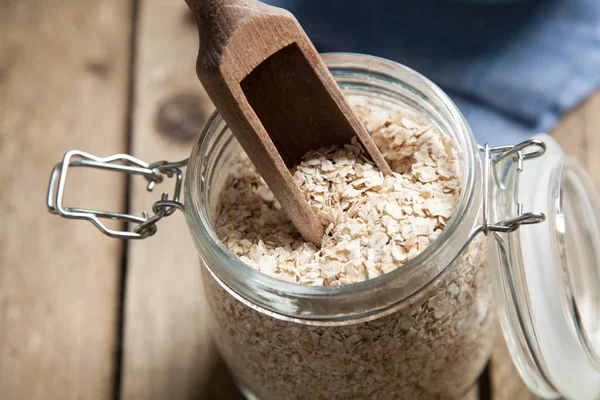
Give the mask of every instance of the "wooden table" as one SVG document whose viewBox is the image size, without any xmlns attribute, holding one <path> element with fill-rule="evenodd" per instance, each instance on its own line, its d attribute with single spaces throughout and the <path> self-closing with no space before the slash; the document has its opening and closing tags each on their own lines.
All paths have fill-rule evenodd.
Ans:
<svg viewBox="0 0 600 400">
<path fill-rule="evenodd" d="M 100 234 L 89 222 L 68 222 L 47 213 L 43 200 L 51 167 L 68 149 L 77 148 L 97 154 L 131 153 L 147 161 L 186 158 L 194 138 L 213 108 L 197 81 L 193 69 L 198 36 L 182 0 L 45 0 L 4 0 L 0 14 L 0 208 L 2 212 L 0 235 L 0 400 L 41 399 L 219 399 L 238 398 L 230 378 L 217 355 L 206 330 L 206 312 L 202 302 L 199 266 L 182 214 L 161 221 L 158 235 L 144 241 L 119 241 Z M 137 177 L 128 191 L 124 176 L 106 172 L 91 176 L 87 173 L 71 177 L 68 203 L 119 211 L 148 209 L 158 195 L 146 193 L 143 180 Z M 600 125 L 600 95 L 596 95 L 564 120 L 554 134 L 569 153 L 579 158 L 600 184 L 600 160 L 594 153 L 600 150 L 600 135 L 594 135 L 593 129 Z M 492 361 L 469 398 L 518 399 L 532 398 L 518 378 L 500 339 Z"/>
</svg>

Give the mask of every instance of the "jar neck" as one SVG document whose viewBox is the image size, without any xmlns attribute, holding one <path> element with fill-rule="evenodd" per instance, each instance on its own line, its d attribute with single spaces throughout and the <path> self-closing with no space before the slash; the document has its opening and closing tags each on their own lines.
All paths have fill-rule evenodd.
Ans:
<svg viewBox="0 0 600 400">
<path fill-rule="evenodd" d="M 454 215 L 441 235 L 422 253 L 396 270 L 376 278 L 346 286 L 311 286 L 286 282 L 265 275 L 245 264 L 227 250 L 218 238 L 213 228 L 219 196 L 228 172 L 228 166 L 239 153 L 239 146 L 219 114 L 215 114 L 205 127 L 191 154 L 185 188 L 186 218 L 202 260 L 213 276 L 226 290 L 250 307 L 277 318 L 318 325 L 346 324 L 376 318 L 392 312 L 444 271 L 458 256 L 476 221 L 481 199 L 481 176 L 478 149 L 470 129 L 459 110 L 443 91 L 417 72 L 394 62 L 366 55 L 335 53 L 322 56 L 334 77 L 346 95 L 360 96 L 378 102 L 385 102 L 407 108 L 426 116 L 445 134 L 452 138 L 456 145 L 461 170 L 462 192 Z"/>
</svg>

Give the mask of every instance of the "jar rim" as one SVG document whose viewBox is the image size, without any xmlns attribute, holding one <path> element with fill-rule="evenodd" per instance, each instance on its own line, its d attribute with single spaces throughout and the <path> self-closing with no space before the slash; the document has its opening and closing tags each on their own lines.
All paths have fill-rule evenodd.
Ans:
<svg viewBox="0 0 600 400">
<path fill-rule="evenodd" d="M 416 257 L 400 267 L 381 276 L 357 283 L 339 286 L 314 286 L 283 281 L 262 273 L 241 261 L 227 249 L 214 232 L 203 199 L 210 186 L 203 174 L 210 154 L 209 143 L 225 131 L 225 122 L 216 111 L 205 126 L 191 153 L 185 187 L 186 218 L 203 263 L 224 288 L 247 305 L 276 318 L 317 325 L 342 324 L 378 318 L 394 311 L 401 302 L 423 289 L 457 259 L 476 218 L 473 211 L 479 209 L 478 193 L 481 180 L 478 147 L 470 128 L 459 109 L 439 87 L 418 72 L 396 62 L 373 56 L 353 53 L 328 53 L 321 56 L 331 70 L 340 69 L 376 75 L 391 85 L 404 83 L 409 80 L 419 83 L 422 96 L 433 97 L 451 119 L 452 126 L 464 140 L 463 145 L 464 159 L 461 167 L 462 191 L 454 214 L 438 238 L 426 249 Z M 445 262 L 446 266 L 428 279 L 424 284 L 410 290 L 403 289 L 402 281 L 430 264 L 449 242 L 460 243 L 453 257 Z M 381 301 L 366 310 L 360 310 L 349 305 L 348 301 L 370 298 L 380 295 Z M 336 304 L 348 304 L 336 310 Z M 382 288 L 387 290 L 384 295 Z"/>
</svg>

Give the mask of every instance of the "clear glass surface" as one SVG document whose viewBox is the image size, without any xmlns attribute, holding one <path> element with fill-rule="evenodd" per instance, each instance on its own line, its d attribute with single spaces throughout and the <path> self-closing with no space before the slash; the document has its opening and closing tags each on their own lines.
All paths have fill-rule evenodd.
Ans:
<svg viewBox="0 0 600 400">
<path fill-rule="evenodd" d="M 323 57 L 347 96 L 359 96 L 379 105 L 396 104 L 425 115 L 457 144 L 463 188 L 457 209 L 444 232 L 421 254 L 400 268 L 380 277 L 351 285 L 318 287 L 284 282 L 258 272 L 230 254 L 217 238 L 212 227 L 220 194 L 228 174 L 228 166 L 241 149 L 219 115 L 215 115 L 204 130 L 191 155 L 186 182 L 186 217 L 201 257 L 205 294 L 211 315 L 211 329 L 220 352 L 247 396 L 259 399 L 353 399 L 392 397 L 406 399 L 460 398 L 473 385 L 489 358 L 495 335 L 495 315 L 483 237 L 478 237 L 460 254 L 464 244 L 477 222 L 481 199 L 481 175 L 478 148 L 468 127 L 458 109 L 439 88 L 417 73 L 398 64 L 374 57 L 348 54 L 334 54 Z"/>
</svg>

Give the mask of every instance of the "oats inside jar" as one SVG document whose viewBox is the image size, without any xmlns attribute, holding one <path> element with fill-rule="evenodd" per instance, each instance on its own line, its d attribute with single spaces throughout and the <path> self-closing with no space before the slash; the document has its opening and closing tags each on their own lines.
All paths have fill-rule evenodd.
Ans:
<svg viewBox="0 0 600 400">
<path fill-rule="evenodd" d="M 228 177 L 220 194 L 214 227 L 219 237 L 233 254 L 261 273 L 304 285 L 333 286 L 331 292 L 354 289 L 349 284 L 395 271 L 401 275 L 405 264 L 428 248 L 448 243 L 440 235 L 456 211 L 463 190 L 460 145 L 444 135 L 427 119 L 388 102 L 375 103 L 378 98 L 351 97 L 352 104 L 395 174 L 386 178 L 369 162 L 356 144 L 310 152 L 293 171 L 294 178 L 326 229 L 320 250 L 302 239 L 248 159 L 243 155 L 233 163 L 227 162 Z M 297 321 L 276 317 L 253 307 L 252 302 L 238 300 L 227 287 L 214 279 L 209 266 L 202 269 L 205 292 L 212 315 L 212 329 L 217 346 L 243 392 L 260 400 L 458 399 L 472 386 L 489 358 L 494 337 L 494 311 L 483 237 L 478 235 L 454 261 L 439 255 L 422 264 L 416 264 L 416 274 L 440 263 L 446 267 L 417 291 L 376 317 L 322 325 L 314 319 Z M 371 290 L 374 300 L 396 288 L 383 285 Z M 333 320 L 339 308 L 322 304 Z M 295 297 L 282 298 L 295 308 Z"/>
<path fill-rule="evenodd" d="M 424 117 L 402 109 L 389 110 L 370 105 L 358 99 L 351 99 L 354 109 L 394 172 L 392 176 L 384 176 L 368 158 L 356 140 L 342 147 L 336 146 L 309 151 L 292 171 L 295 180 L 325 229 L 320 249 L 302 238 L 246 155 L 242 154 L 230 168 L 230 175 L 221 194 L 216 225 L 217 235 L 230 251 L 247 264 L 265 274 L 287 281 L 311 285 L 344 285 L 371 279 L 399 268 L 425 250 L 442 232 L 455 210 L 461 189 L 457 156 L 454 143 Z"/>
</svg>

